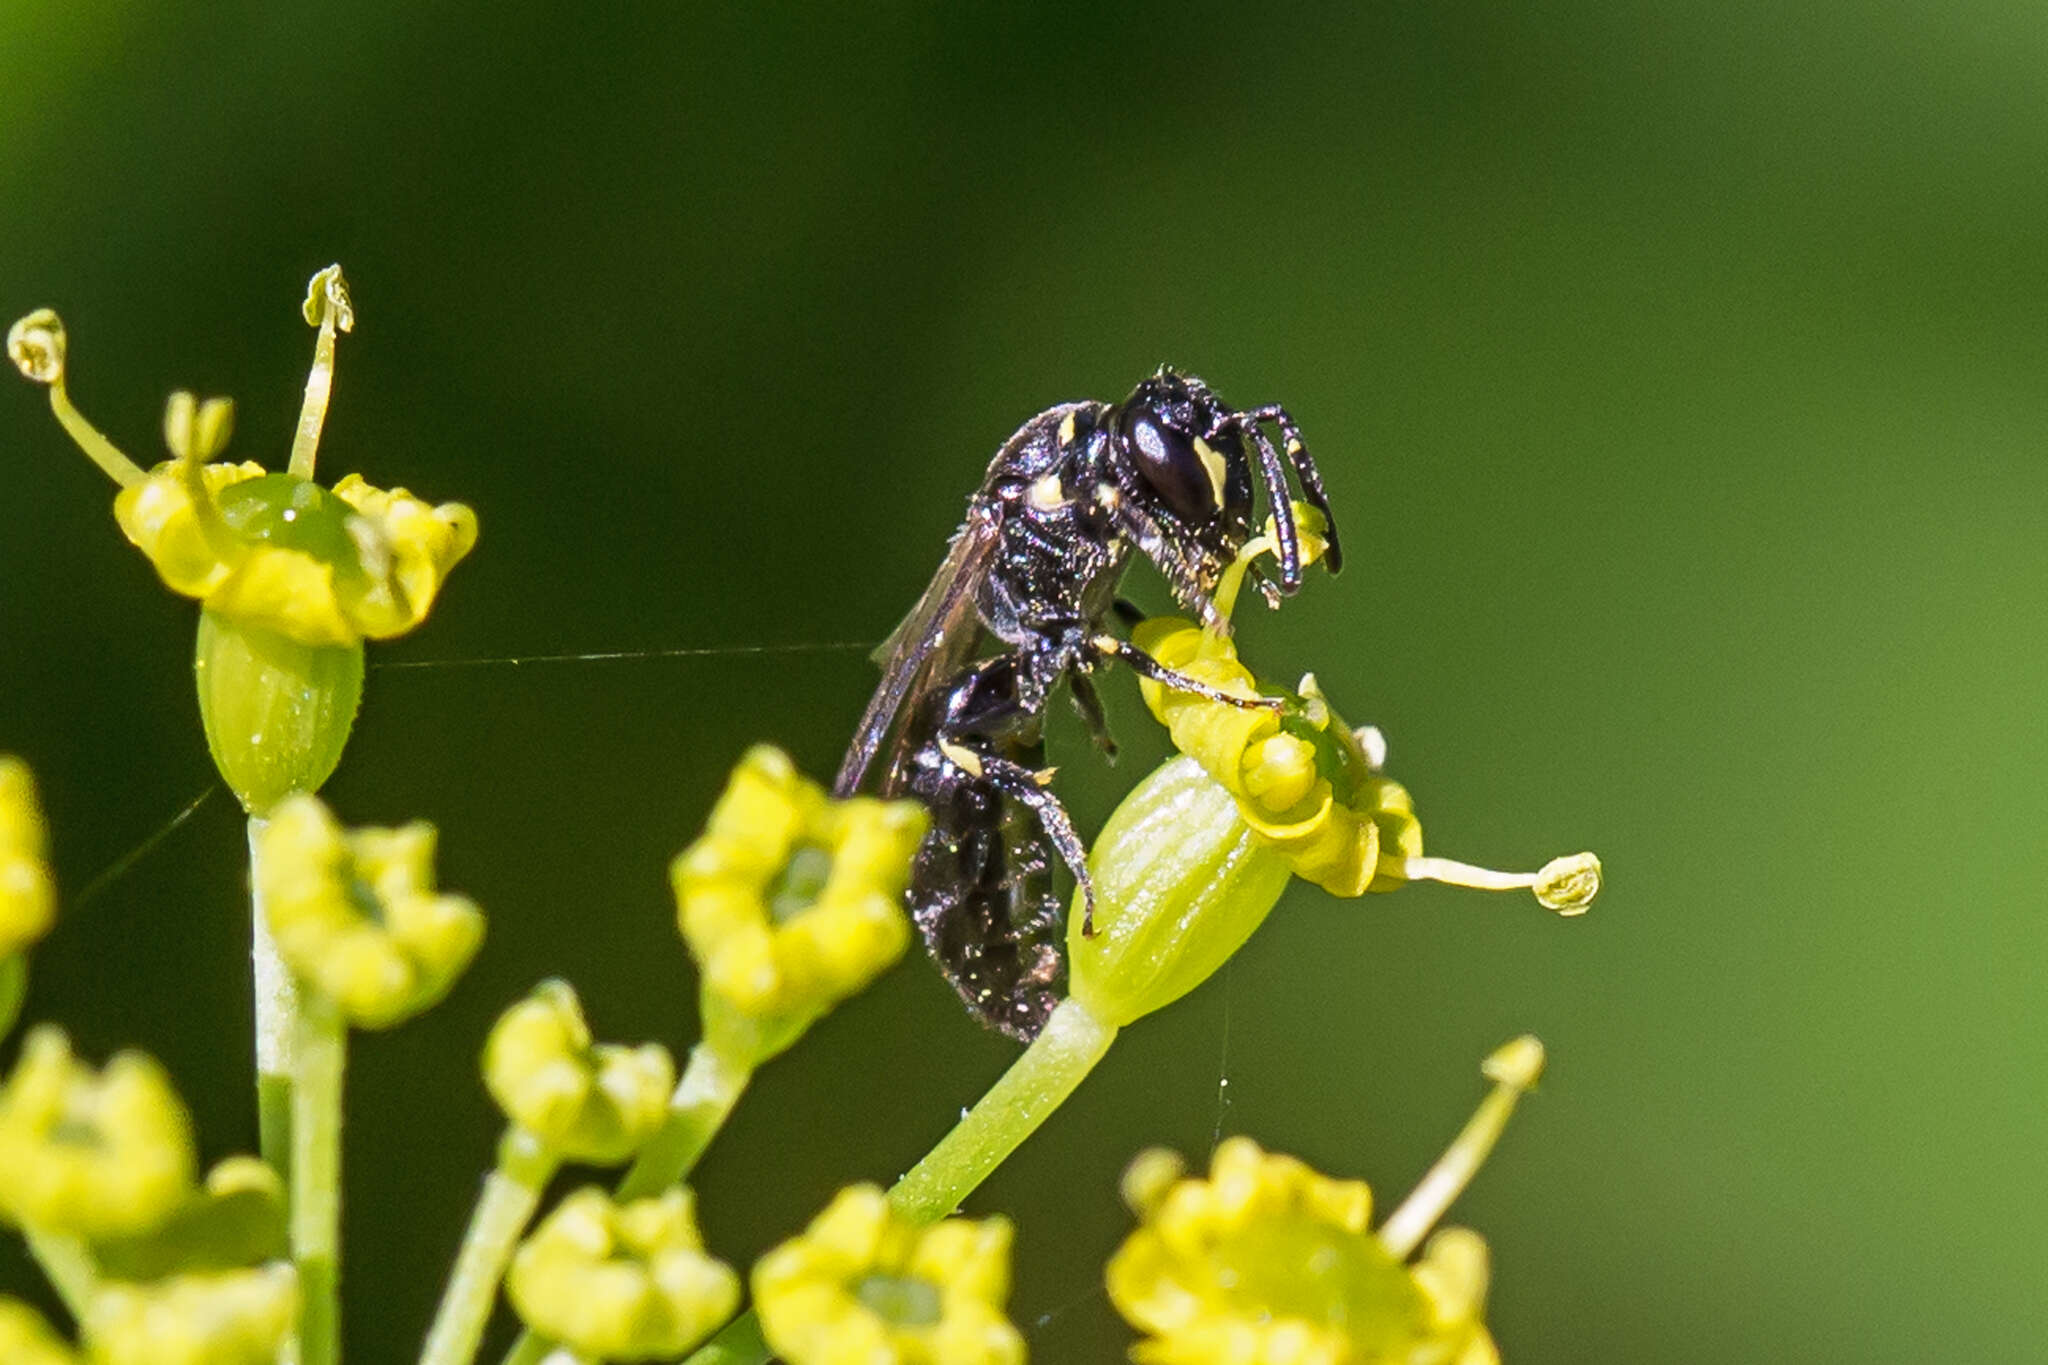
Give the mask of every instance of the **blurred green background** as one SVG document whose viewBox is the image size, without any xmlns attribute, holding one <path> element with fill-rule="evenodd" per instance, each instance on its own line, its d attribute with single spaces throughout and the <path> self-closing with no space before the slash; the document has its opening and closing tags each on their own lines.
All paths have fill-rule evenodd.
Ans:
<svg viewBox="0 0 2048 1365">
<path fill-rule="evenodd" d="M 495 1011 L 545 973 L 575 980 L 602 1036 L 691 1041 L 692 989 L 663 875 L 743 745 L 767 737 L 827 774 L 874 678 L 859 649 L 766 655 L 748 647 L 879 640 L 923 585 L 989 453 L 1025 416 L 1060 399 L 1117 396 L 1163 360 L 1198 371 L 1238 404 L 1284 401 L 1303 421 L 1355 559 L 1244 635 L 1270 673 L 1313 666 L 1351 717 L 1383 725 L 1438 852 L 1519 868 L 1586 846 L 1605 856 L 1610 886 L 1591 917 L 1559 923 L 1527 901 L 1424 888 L 1350 904 L 1298 887 L 1225 975 L 1127 1035 L 1083 1092 L 972 1201 L 1020 1223 L 1015 1312 L 1040 1360 L 1116 1360 L 1129 1338 L 1099 1292 L 1099 1265 L 1129 1226 L 1113 1185 L 1135 1149 L 1241 1131 L 1398 1197 L 1468 1114 L 1483 1053 L 1522 1029 L 1550 1044 L 1553 1070 L 1459 1211 L 1496 1249 L 1495 1328 L 1511 1361 L 2037 1360 L 2048 1311 L 2042 772 L 2048 767 L 2048 8 L 2024 3 L 1377 5 L 690 7 L 13 3 L 0 12 L 0 313 L 54 304 L 70 324 L 74 397 L 137 456 L 154 459 L 162 397 L 181 385 L 239 400 L 238 456 L 282 464 L 311 342 L 296 312 L 308 274 L 339 258 L 356 295 L 321 466 L 474 504 L 484 536 L 425 630 L 373 656 L 358 736 L 328 795 L 354 821 L 436 820 L 445 880 L 491 912 L 489 944 L 446 1006 L 404 1030 L 359 1040 L 350 1079 L 346 1269 L 354 1360 L 410 1359 L 496 1129 L 472 1059 Z M 62 440 L 37 390 L 0 382 L 0 748 L 29 756 L 46 790 L 61 879 L 73 898 L 210 785 L 186 663 L 194 616 L 118 538 L 105 481 Z M 252 1146 L 241 825 L 222 792 L 76 909 L 37 957 L 29 1017 L 61 1020 L 91 1053 L 149 1046 L 192 1099 L 210 1158 Z M 713 1245 L 742 1262 L 795 1228 L 844 1180 L 894 1177 L 1008 1061 L 917 958 L 765 1073 L 699 1174 Z M 1063 727 L 1063 792 L 1091 823 L 1162 750 L 1127 678 L 1111 680 L 1127 760 L 1108 771 Z M 389 665 L 688 647 L 730 654 L 406 669 Z M 10 1239 L 0 1289 L 40 1292 Z"/>
</svg>

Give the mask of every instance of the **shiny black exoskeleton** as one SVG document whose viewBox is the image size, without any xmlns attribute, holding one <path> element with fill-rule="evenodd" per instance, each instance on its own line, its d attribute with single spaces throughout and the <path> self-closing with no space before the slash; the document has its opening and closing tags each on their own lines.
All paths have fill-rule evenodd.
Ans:
<svg viewBox="0 0 2048 1365">
<path fill-rule="evenodd" d="M 1229 698 L 1162 665 L 1108 629 L 1113 617 L 1133 615 L 1115 594 L 1134 549 L 1157 566 L 1184 608 L 1220 625 L 1209 594 L 1253 532 L 1254 470 L 1276 514 L 1278 577 L 1257 579 L 1270 604 L 1299 587 L 1302 565 L 1281 450 L 1309 501 L 1328 521 L 1328 564 L 1340 566 L 1336 532 L 1320 477 L 1290 414 L 1276 406 L 1233 410 L 1197 378 L 1162 368 L 1119 403 L 1081 402 L 1051 408 L 1028 421 L 996 453 L 941 566 L 920 601 L 878 653 L 885 672 L 836 779 L 840 796 L 857 790 L 893 726 L 897 734 L 879 784 L 885 794 L 913 793 L 930 807 L 933 820 L 914 867 L 909 906 L 930 951 L 977 1018 L 1023 1040 L 1036 1036 L 1060 995 L 1062 906 L 1054 885 L 1053 854 L 1073 873 L 1092 914 L 1084 846 L 1047 782 L 1041 724 L 1049 696 L 1063 678 L 1098 744 L 1113 753 L 1090 674 L 1111 658 L 1167 685 L 1242 705 L 1270 704 Z M 1263 429 L 1269 421 L 1280 430 L 1280 449 Z"/>
</svg>

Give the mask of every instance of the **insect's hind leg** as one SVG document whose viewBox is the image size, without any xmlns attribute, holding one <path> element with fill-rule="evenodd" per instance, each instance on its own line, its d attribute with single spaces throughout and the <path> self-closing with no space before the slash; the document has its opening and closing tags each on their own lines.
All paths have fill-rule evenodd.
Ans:
<svg viewBox="0 0 2048 1365">
<path fill-rule="evenodd" d="M 1265 696 L 1242 696 L 1225 692 L 1164 664 L 1134 644 L 1110 635 L 1099 635 L 1089 642 L 1100 655 L 1121 661 L 1142 676 L 1175 690 L 1244 709 L 1280 710 L 1285 704 L 1284 699 Z"/>
<path fill-rule="evenodd" d="M 1001 794 L 1024 805 L 1035 816 L 1060 857 L 1074 875 L 1083 898 L 1084 914 L 1082 931 L 1085 937 L 1093 937 L 1094 887 L 1086 866 L 1087 851 L 1062 803 L 1044 786 L 1045 775 L 1003 756 L 956 740 L 941 740 L 938 747 L 945 758 L 971 776 L 986 782 Z"/>
<path fill-rule="evenodd" d="M 1104 708 L 1099 694 L 1087 674 L 1077 670 L 1069 678 L 1073 703 L 1098 750 L 1113 763 L 1118 753 L 1118 745 L 1110 733 Z"/>
</svg>

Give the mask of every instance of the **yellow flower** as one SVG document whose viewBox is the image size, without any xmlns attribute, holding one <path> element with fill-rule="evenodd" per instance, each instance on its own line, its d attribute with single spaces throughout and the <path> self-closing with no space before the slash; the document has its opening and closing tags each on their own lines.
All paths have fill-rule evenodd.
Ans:
<svg viewBox="0 0 2048 1365">
<path fill-rule="evenodd" d="M 95 1365 L 272 1365 L 298 1317 L 299 1295 L 295 1272 L 289 1265 L 275 1264 L 256 1268 L 182 1275 L 152 1284 L 109 1283 L 93 1296 L 82 1327 Z"/>
<path fill-rule="evenodd" d="M 332 381 L 334 333 L 352 329 L 353 312 L 339 267 L 328 267 L 311 280 L 304 315 L 320 332 L 289 471 L 275 474 L 254 463 L 207 463 L 226 443 L 233 422 L 225 399 L 200 404 L 189 394 L 173 395 L 164 428 L 174 458 L 143 473 L 77 413 L 65 392 L 66 342 L 62 322 L 46 308 L 23 318 L 9 331 L 9 352 L 26 377 L 49 386 L 57 416 L 86 452 L 121 485 L 114 509 L 121 530 L 150 560 L 167 586 L 229 619 L 311 646 L 345 646 L 405 634 L 424 620 L 449 570 L 473 547 L 478 529 L 473 511 L 460 503 L 430 505 L 400 488 L 385 492 L 350 474 L 328 491 L 310 480 Z"/>
<path fill-rule="evenodd" d="M 732 1269 L 706 1254 L 696 1226 L 691 1192 L 678 1186 L 655 1198 L 616 1205 L 600 1189 L 586 1188 L 571 1194 L 520 1247 L 505 1282 L 508 1295 L 528 1327 L 586 1358 L 597 1360 L 644 1360 L 680 1356 L 731 1316 L 739 1300 L 739 1281 Z"/>
<path fill-rule="evenodd" d="M 1496 1081 L 1495 1091 L 1407 1201 L 1374 1232 L 1370 1191 L 1362 1182 L 1330 1179 L 1293 1158 L 1265 1152 L 1248 1138 L 1230 1138 L 1217 1147 L 1206 1179 L 1177 1179 L 1178 1161 L 1162 1153 L 1143 1154 L 1126 1177 L 1125 1192 L 1143 1221 L 1107 1265 L 1106 1283 L 1113 1305 L 1146 1336 L 1131 1352 L 1140 1365 L 1493 1365 L 1499 1358 L 1482 1318 L 1488 1275 L 1487 1247 L 1477 1233 L 1454 1227 L 1436 1233 L 1411 1265 L 1416 1246 L 1485 1159 L 1520 1094 L 1533 1084 L 1542 1062 L 1541 1044 L 1524 1036 L 1490 1056 L 1484 1071 Z"/>
<path fill-rule="evenodd" d="M 671 870 L 681 930 L 699 967 L 706 1040 L 715 1050 L 741 1064 L 754 1065 L 787 1047 L 818 1016 L 865 986 L 900 957 L 910 936 L 901 900 L 927 815 L 915 801 L 835 800 L 798 774 L 788 757 L 770 746 L 756 746 L 737 765 L 700 838 L 674 860 Z"/>
<path fill-rule="evenodd" d="M 567 982 L 550 979 L 500 1017 L 487 1040 L 482 1063 L 487 1087 L 509 1120 L 570 1160 L 602 1164 L 618 1163 L 631 1155 L 664 1123 L 675 1078 L 674 1062 L 665 1048 L 651 1042 L 638 1048 L 594 1044 L 575 992 Z"/>
<path fill-rule="evenodd" d="M 1002 1311 L 1009 1292 L 1010 1223 L 1000 1217 L 978 1222 L 955 1218 L 922 1227 L 894 1212 L 880 1188 L 864 1185 L 847 1188 L 797 1237 L 768 1252 L 755 1266 L 750 1280 L 763 1334 L 778 1356 L 793 1365 L 1019 1365 L 1027 1358 L 1022 1337 Z"/>
<path fill-rule="evenodd" d="M 140 1053 L 118 1053 L 98 1074 L 73 1058 L 63 1031 L 46 1026 L 29 1033 L 14 1072 L 0 1094 L 0 1208 L 11 1221 L 39 1230 L 94 1239 L 139 1234 L 157 1227 L 185 1200 L 193 1184 L 195 1158 L 189 1114 L 156 1061 Z"/>
<path fill-rule="evenodd" d="M 299 795 L 280 802 L 259 835 L 258 891 L 281 957 L 299 979 L 335 1003 L 356 1027 L 390 1028 L 435 1003 L 446 993 L 480 947 L 485 925 L 480 910 L 464 897 L 436 893 L 432 865 L 436 835 L 431 825 L 418 821 L 396 829 L 344 830 L 317 797 Z"/>
<path fill-rule="evenodd" d="M 0 1298 L 0 1360 L 12 1365 L 77 1365 L 77 1356 L 51 1329 L 38 1312 L 20 1301 L 9 1298 Z"/>
<path fill-rule="evenodd" d="M 43 937 L 54 919 L 55 897 L 51 875 L 46 863 L 47 833 L 30 770 L 24 761 L 10 755 L 0 755 L 0 958 L 13 956 Z"/>
</svg>

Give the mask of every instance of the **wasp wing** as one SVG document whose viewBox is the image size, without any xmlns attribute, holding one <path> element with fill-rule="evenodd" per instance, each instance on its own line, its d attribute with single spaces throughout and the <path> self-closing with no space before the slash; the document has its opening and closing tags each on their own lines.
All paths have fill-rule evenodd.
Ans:
<svg viewBox="0 0 2048 1365">
<path fill-rule="evenodd" d="M 1000 508 L 978 497 L 970 505 L 967 519 L 950 544 L 948 553 L 918 602 L 876 652 L 884 676 L 862 716 L 834 784 L 834 794 L 843 797 L 857 791 L 890 729 L 908 707 L 914 707 L 935 680 L 953 675 L 972 652 L 978 639 L 977 592 L 1000 538 Z M 888 794 L 896 782 L 894 756 L 882 780 Z"/>
</svg>

